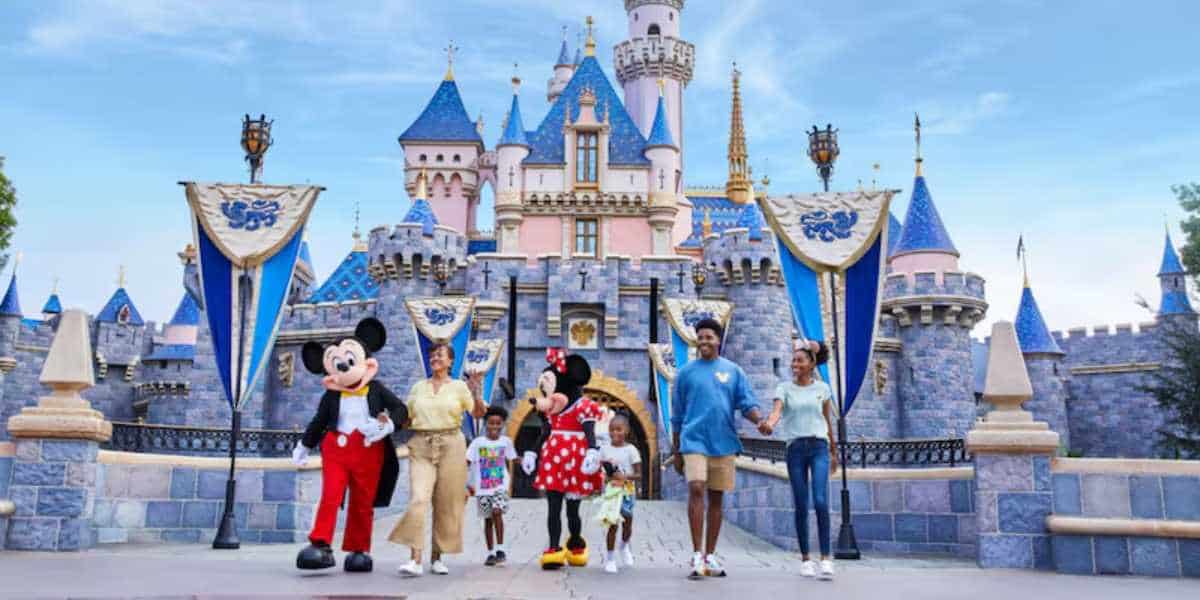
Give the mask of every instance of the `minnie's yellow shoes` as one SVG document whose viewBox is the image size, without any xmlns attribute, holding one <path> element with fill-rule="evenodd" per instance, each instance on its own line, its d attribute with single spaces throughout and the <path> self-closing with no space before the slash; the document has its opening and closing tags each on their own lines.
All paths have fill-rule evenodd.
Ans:
<svg viewBox="0 0 1200 600">
<path fill-rule="evenodd" d="M 569 549 L 567 553 L 567 561 L 570 566 L 577 567 L 583 567 L 587 565 L 589 561 L 589 552 L 586 543 L 582 547 L 574 549 Z"/>
<path fill-rule="evenodd" d="M 560 568 L 566 564 L 568 552 L 564 549 L 553 550 L 555 549 L 548 549 L 542 553 L 540 561 L 541 567 L 546 570 L 551 570 Z"/>
</svg>

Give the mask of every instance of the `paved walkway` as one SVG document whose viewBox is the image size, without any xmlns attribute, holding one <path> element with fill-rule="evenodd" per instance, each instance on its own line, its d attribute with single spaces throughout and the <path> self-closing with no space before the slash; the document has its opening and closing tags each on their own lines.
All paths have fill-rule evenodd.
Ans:
<svg viewBox="0 0 1200 600">
<path fill-rule="evenodd" d="M 515 501 L 507 521 L 511 561 L 506 567 L 484 568 L 482 534 L 472 506 L 468 506 L 467 553 L 449 557 L 451 575 L 401 579 L 394 571 L 408 551 L 385 542 L 375 544 L 375 573 L 350 575 L 338 569 L 315 575 L 303 575 L 292 566 L 299 546 L 247 545 L 237 551 L 215 551 L 200 545 L 108 546 L 80 554 L 56 554 L 0 552 L 0 597 L 93 598 L 292 598 L 345 596 L 422 599 L 641 599 L 682 598 L 737 600 L 773 600 L 815 593 L 836 600 L 893 598 L 974 600 L 1022 598 L 1086 600 L 1200 597 L 1200 581 L 1107 577 L 1079 577 L 1020 571 L 982 571 L 965 561 L 870 558 L 856 562 L 840 562 L 838 579 L 831 583 L 799 578 L 797 556 L 766 544 L 727 523 L 719 550 L 731 575 L 694 583 L 685 579 L 690 544 L 681 503 L 640 502 L 634 539 L 638 565 L 615 576 L 604 573 L 599 564 L 603 541 L 584 504 L 585 532 L 594 549 L 591 566 L 546 573 L 537 566 L 536 558 L 546 542 L 544 501 Z M 383 538 L 399 516 L 391 515 L 377 521 L 377 537 Z"/>
</svg>

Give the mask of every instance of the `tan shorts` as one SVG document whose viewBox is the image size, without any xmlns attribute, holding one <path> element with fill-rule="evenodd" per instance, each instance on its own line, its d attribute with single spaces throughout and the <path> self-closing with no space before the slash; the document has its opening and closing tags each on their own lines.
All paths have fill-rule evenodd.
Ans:
<svg viewBox="0 0 1200 600">
<path fill-rule="evenodd" d="M 735 455 L 713 457 L 700 454 L 684 454 L 685 477 L 688 482 L 699 481 L 707 482 L 707 489 L 717 491 L 732 491 L 735 487 Z"/>
</svg>

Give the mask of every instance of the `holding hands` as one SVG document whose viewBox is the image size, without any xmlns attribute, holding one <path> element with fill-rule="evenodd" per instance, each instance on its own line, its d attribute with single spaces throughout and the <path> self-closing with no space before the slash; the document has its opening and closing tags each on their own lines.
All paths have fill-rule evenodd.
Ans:
<svg viewBox="0 0 1200 600">
<path fill-rule="evenodd" d="M 527 451 L 523 454 L 522 463 L 522 469 L 527 476 L 532 475 L 536 469 L 537 459 L 537 453 L 531 451 Z"/>
<path fill-rule="evenodd" d="M 369 446 L 373 443 L 382 439 L 392 434 L 395 430 L 394 424 L 385 412 L 380 412 L 378 416 L 377 420 L 368 422 L 357 427 L 357 430 L 361 432 L 364 436 L 364 445 Z"/>
<path fill-rule="evenodd" d="M 766 418 L 765 420 L 760 421 L 757 428 L 760 433 L 765 436 L 771 436 L 773 432 L 773 428 Z"/>
</svg>

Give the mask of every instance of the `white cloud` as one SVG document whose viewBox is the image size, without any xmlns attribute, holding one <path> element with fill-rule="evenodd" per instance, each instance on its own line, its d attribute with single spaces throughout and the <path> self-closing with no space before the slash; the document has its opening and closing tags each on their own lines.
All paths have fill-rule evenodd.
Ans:
<svg viewBox="0 0 1200 600">
<path fill-rule="evenodd" d="M 981 122 L 1000 116 L 1008 110 L 1011 104 L 1011 97 L 1007 92 L 989 91 L 977 95 L 971 103 L 965 106 L 947 109 L 935 104 L 928 110 L 921 111 L 923 132 L 938 135 L 962 135 L 970 132 Z"/>
</svg>

